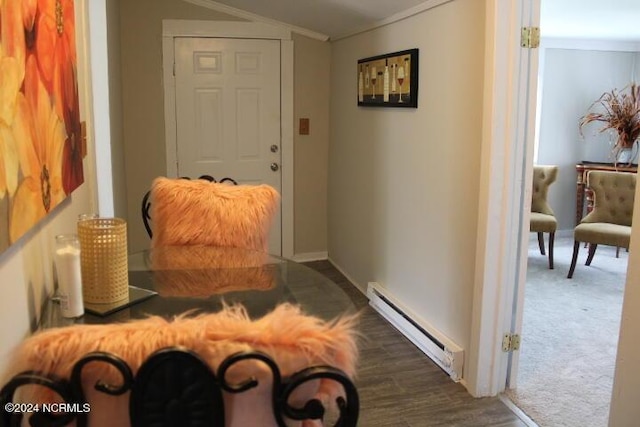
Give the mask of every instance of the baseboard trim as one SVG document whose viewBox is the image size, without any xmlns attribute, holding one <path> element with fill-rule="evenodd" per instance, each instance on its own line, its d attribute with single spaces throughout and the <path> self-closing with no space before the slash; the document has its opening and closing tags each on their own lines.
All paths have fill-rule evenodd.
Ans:
<svg viewBox="0 0 640 427">
<path fill-rule="evenodd" d="M 375 282 L 369 282 L 367 295 L 369 299 L 369 305 L 385 319 L 389 324 L 395 328 L 414 344 L 417 348 L 444 370 L 454 381 L 458 382 L 462 376 L 464 361 L 464 350 L 449 338 L 395 298 L 392 292 Z"/>
<path fill-rule="evenodd" d="M 555 239 L 562 238 L 569 238 L 573 237 L 574 229 L 566 229 L 562 230 L 557 230 L 555 234 Z M 531 231 L 530 236 L 530 241 L 537 241 L 537 233 Z M 548 238 L 548 233 L 544 233 L 545 241 L 546 242 Z"/>
<path fill-rule="evenodd" d="M 362 286 L 356 281 L 338 264 L 329 256 L 328 256 L 327 260 L 331 263 L 334 268 L 335 268 L 353 285 L 366 297 L 367 296 L 366 291 L 366 287 Z"/>
<path fill-rule="evenodd" d="M 320 252 L 312 252 L 296 254 L 291 258 L 293 261 L 302 263 L 305 262 L 327 260 L 328 254 L 325 250 Z"/>
</svg>

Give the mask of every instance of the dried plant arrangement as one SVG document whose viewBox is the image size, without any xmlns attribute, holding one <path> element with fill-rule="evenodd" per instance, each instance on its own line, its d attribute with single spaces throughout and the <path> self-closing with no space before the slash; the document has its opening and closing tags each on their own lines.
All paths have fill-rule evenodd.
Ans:
<svg viewBox="0 0 640 427">
<path fill-rule="evenodd" d="M 640 137 L 640 87 L 634 82 L 628 86 L 621 90 L 613 89 L 612 91 L 603 93 L 589 108 L 590 112 L 582 117 L 579 123 L 580 135 L 583 136 L 583 127 L 588 124 L 594 122 L 601 122 L 603 125 L 599 132 L 604 132 L 608 130 L 613 130 L 617 135 L 617 139 L 614 143 L 612 149 L 613 158 L 617 159 L 621 150 L 632 148 Z"/>
</svg>

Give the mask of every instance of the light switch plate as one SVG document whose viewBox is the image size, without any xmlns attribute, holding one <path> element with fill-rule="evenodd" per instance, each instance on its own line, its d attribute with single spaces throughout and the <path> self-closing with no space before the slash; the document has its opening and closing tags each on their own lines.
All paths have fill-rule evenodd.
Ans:
<svg viewBox="0 0 640 427">
<path fill-rule="evenodd" d="M 310 131 L 310 129 L 309 118 L 300 118 L 299 123 L 299 134 L 302 135 L 309 135 Z"/>
</svg>

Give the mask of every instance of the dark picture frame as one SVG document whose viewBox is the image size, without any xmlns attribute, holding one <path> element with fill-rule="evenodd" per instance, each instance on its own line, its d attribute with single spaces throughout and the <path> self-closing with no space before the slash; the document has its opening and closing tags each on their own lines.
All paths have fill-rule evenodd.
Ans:
<svg viewBox="0 0 640 427">
<path fill-rule="evenodd" d="M 357 94 L 358 106 L 385 107 L 417 108 L 418 102 L 418 63 L 419 49 L 416 48 L 357 60 Z"/>
</svg>

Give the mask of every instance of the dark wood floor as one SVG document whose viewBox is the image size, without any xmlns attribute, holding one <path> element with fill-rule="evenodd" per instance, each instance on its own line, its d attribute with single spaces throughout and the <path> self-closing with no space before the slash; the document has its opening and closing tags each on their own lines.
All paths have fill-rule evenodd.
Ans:
<svg viewBox="0 0 640 427">
<path fill-rule="evenodd" d="M 407 427 L 462 426 L 475 427 L 488 426 L 511 427 L 527 427 L 524 423 L 497 398 L 473 398 L 462 385 L 455 383 L 434 363 L 369 306 L 367 298 L 327 261 L 317 261 L 304 264 L 323 274 L 338 284 L 352 299 L 357 308 L 363 310 L 360 326 L 364 338 L 360 345 L 360 365 L 356 380 L 361 400 L 360 427 Z"/>
</svg>

